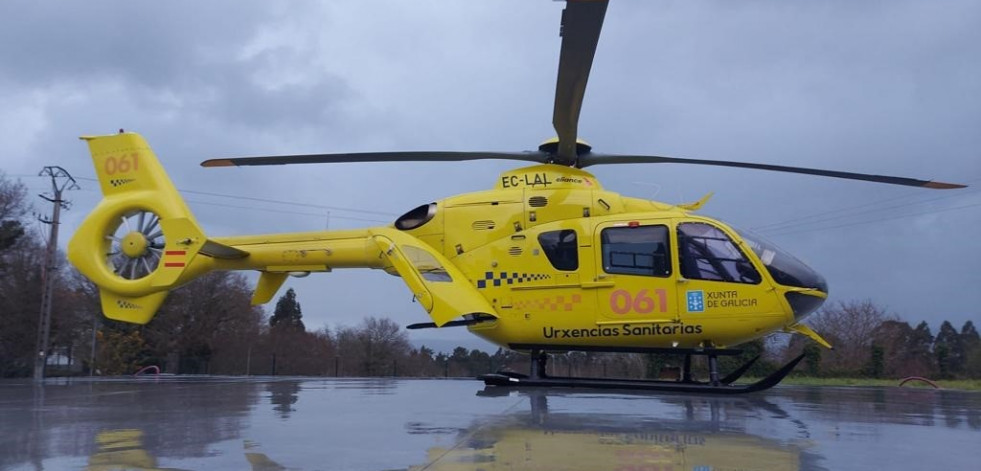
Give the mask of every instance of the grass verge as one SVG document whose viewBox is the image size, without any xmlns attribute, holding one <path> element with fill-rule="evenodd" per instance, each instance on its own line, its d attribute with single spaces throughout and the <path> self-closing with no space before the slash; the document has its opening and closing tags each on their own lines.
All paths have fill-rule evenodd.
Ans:
<svg viewBox="0 0 981 471">
<path fill-rule="evenodd" d="M 791 376 L 784 379 L 780 384 L 789 385 L 866 387 L 897 387 L 901 380 L 895 379 L 851 378 L 829 377 L 831 378 L 796 376 Z M 934 380 L 934 382 L 943 389 L 975 391 L 981 391 L 981 380 L 972 379 L 970 380 Z M 931 385 L 918 381 L 911 381 L 902 387 L 925 388 L 932 389 Z M 739 382 L 751 382 L 755 379 L 747 378 Z"/>
</svg>

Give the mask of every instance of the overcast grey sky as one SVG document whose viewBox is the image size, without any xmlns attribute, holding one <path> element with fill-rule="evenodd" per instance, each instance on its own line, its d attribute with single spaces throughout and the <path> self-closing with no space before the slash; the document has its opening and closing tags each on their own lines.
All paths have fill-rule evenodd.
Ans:
<svg viewBox="0 0 981 471">
<path fill-rule="evenodd" d="M 490 188 L 499 172 L 520 165 L 503 162 L 365 164 L 239 169 L 202 169 L 197 163 L 212 157 L 289 153 L 394 150 L 526 150 L 554 134 L 550 124 L 559 46 L 559 19 L 564 3 L 541 0 L 262 2 L 258 1 L 164 2 L 99 1 L 43 2 L 9 0 L 0 5 L 0 169 L 11 175 L 34 175 L 45 165 L 62 165 L 80 179 L 83 189 L 70 195 L 76 205 L 67 213 L 62 245 L 100 197 L 86 149 L 76 136 L 128 129 L 147 137 L 179 189 L 296 202 L 320 207 L 265 203 L 193 193 L 184 195 L 209 235 L 324 229 L 330 205 L 330 228 L 363 227 L 389 221 L 411 207 L 458 193 Z M 981 242 L 981 3 L 975 0 L 789 1 L 611 1 L 583 107 L 580 132 L 598 151 L 761 162 L 972 183 L 967 190 L 942 192 L 849 181 L 731 169 L 643 165 L 595 168 L 605 187 L 629 195 L 678 203 L 716 192 L 703 212 L 743 228 L 755 228 L 827 276 L 833 300 L 871 299 L 911 322 L 981 321 Z M 370 271 L 347 271 L 293 280 L 308 327 L 355 323 L 367 315 L 390 316 L 404 325 L 428 319 L 398 278 Z M 413 333 L 416 339 L 462 341 L 468 334 L 459 331 Z M 46 189 L 41 178 L 22 178 L 36 192 Z"/>
</svg>

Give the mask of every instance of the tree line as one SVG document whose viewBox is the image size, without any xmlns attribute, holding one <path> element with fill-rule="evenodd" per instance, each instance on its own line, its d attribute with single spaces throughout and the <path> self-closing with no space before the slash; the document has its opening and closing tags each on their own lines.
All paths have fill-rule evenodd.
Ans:
<svg viewBox="0 0 981 471">
<path fill-rule="evenodd" d="M 870 301 L 842 302 L 821 310 L 808 319 L 808 323 L 824 336 L 835 348 L 829 351 L 795 335 L 781 354 L 782 360 L 804 352 L 803 372 L 812 376 L 839 376 L 889 378 L 916 376 L 944 379 L 965 378 L 981 378 L 981 338 L 973 322 L 968 320 L 958 329 L 948 320 L 943 321 L 935 336 L 924 320 L 914 327 L 892 315 Z"/>
<path fill-rule="evenodd" d="M 437 352 L 424 346 L 413 348 L 404 329 L 391 319 L 370 316 L 357 325 L 311 330 L 303 323 L 301 304 L 292 288 L 280 297 L 271 316 L 262 308 L 250 305 L 251 289 L 244 275 L 225 272 L 210 273 L 172 292 L 151 323 L 140 327 L 103 318 L 96 286 L 77 273 L 60 254 L 51 273 L 55 283 L 48 374 L 130 374 L 152 364 L 166 372 L 183 374 L 453 377 L 478 375 L 503 369 L 527 372 L 529 356 L 499 349 L 495 354 L 458 347 L 451 352 Z M 722 370 L 731 370 L 752 357 L 761 357 L 748 374 L 762 377 L 803 352 L 806 358 L 796 373 L 814 376 L 981 378 L 981 340 L 971 320 L 958 329 L 945 320 L 935 336 L 925 321 L 913 327 L 869 301 L 834 303 L 808 318 L 808 323 L 836 347 L 829 351 L 800 336 L 776 336 L 744 344 L 742 356 L 721 358 Z M 24 222 L 28 209 L 25 186 L 0 176 L 0 313 L 4 322 L 0 332 L 0 377 L 22 377 L 31 375 L 35 355 L 45 252 L 44 235 L 32 233 Z M 573 352 L 552 357 L 549 366 L 552 374 L 652 378 L 676 370 L 681 361 L 670 356 Z M 696 362 L 696 373 L 704 374 L 704 362 Z"/>
</svg>

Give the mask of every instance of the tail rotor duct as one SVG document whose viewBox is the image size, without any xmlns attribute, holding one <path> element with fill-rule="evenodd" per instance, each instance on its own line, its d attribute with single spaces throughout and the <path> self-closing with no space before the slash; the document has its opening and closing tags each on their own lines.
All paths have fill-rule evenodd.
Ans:
<svg viewBox="0 0 981 471">
<path fill-rule="evenodd" d="M 160 226 L 160 216 L 151 211 L 141 209 L 122 214 L 119 218 L 119 224 L 104 237 L 108 243 L 108 249 L 106 253 L 106 262 L 109 270 L 117 276 L 126 280 L 138 280 L 150 275 L 157 269 L 163 256 L 166 243 L 163 232 Z"/>
</svg>

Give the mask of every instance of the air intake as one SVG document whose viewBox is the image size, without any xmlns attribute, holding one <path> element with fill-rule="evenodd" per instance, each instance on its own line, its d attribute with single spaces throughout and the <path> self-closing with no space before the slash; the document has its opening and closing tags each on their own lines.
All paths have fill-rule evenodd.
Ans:
<svg viewBox="0 0 981 471">
<path fill-rule="evenodd" d="M 479 220 L 472 223 L 472 229 L 477 231 L 482 230 L 493 230 L 496 226 L 493 220 Z"/>
<path fill-rule="evenodd" d="M 543 196 L 534 196 L 529 198 L 528 202 L 529 206 L 538 208 L 539 207 L 545 207 L 548 203 L 548 199 Z"/>
</svg>

